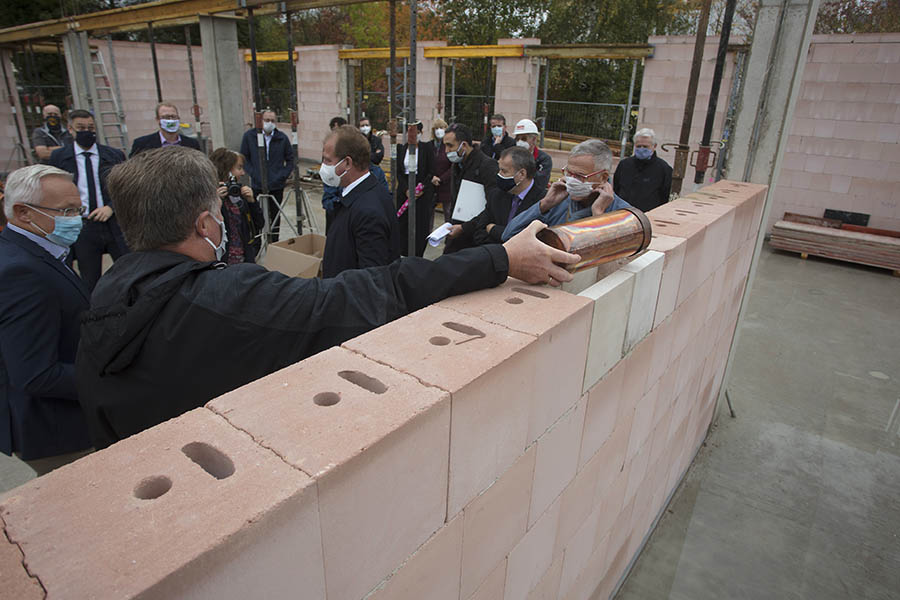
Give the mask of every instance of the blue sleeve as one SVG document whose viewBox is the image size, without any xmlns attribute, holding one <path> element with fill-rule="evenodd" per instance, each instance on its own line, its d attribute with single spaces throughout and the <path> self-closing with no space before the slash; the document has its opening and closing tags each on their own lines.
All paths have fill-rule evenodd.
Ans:
<svg viewBox="0 0 900 600">
<path fill-rule="evenodd" d="M 541 214 L 540 207 L 540 202 L 537 202 L 518 215 L 508 224 L 503 233 L 501 238 L 504 242 L 526 228 L 533 221 L 537 220 L 551 226 L 561 223 L 566 221 L 568 210 L 569 199 L 567 199 L 556 206 L 552 208 L 546 213 Z"/>
<path fill-rule="evenodd" d="M 614 193 L 614 200 L 610 205 L 605 212 L 610 212 L 618 210 L 622 210 L 627 208 L 631 208 L 631 205 L 623 199 Z"/>
</svg>

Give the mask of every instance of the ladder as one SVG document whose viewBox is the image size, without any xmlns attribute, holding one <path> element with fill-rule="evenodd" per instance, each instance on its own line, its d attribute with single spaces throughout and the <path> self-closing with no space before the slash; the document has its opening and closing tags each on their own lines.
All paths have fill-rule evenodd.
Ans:
<svg viewBox="0 0 900 600">
<path fill-rule="evenodd" d="M 106 66 L 102 55 L 97 48 L 91 48 L 91 61 L 97 96 L 95 102 L 95 114 L 98 128 L 102 128 L 102 135 L 107 145 L 120 148 L 127 154 L 128 150 L 128 136 L 124 113 L 121 106 L 119 88 L 114 56 L 111 42 L 109 42 L 109 49 L 114 86 L 111 86 Z"/>
</svg>

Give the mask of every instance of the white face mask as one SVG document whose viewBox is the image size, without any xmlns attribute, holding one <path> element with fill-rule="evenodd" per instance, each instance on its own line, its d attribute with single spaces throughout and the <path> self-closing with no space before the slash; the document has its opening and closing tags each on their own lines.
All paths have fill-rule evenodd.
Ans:
<svg viewBox="0 0 900 600">
<path fill-rule="evenodd" d="M 367 125 L 365 126 L 361 126 L 360 129 L 361 133 L 365 134 L 363 135 L 368 135 L 371 131 L 371 126 Z"/>
<path fill-rule="evenodd" d="M 171 133 L 175 133 L 179 131 L 180 125 L 180 120 L 176 118 L 177 119 L 160 119 L 159 123 L 161 128 L 165 131 Z"/>
<path fill-rule="evenodd" d="M 458 163 L 464 158 L 464 153 L 461 153 L 461 147 L 458 147 L 456 151 L 447 152 L 446 155 L 447 159 L 452 163 Z"/>
<path fill-rule="evenodd" d="M 214 250 L 217 261 L 221 261 L 225 253 L 226 245 L 228 239 L 224 221 L 219 221 L 215 216 L 210 213 L 215 222 L 219 225 L 221 233 L 221 240 L 218 246 L 213 243 L 207 236 L 203 238 L 211 245 Z"/>
<path fill-rule="evenodd" d="M 439 139 L 443 138 L 445 133 L 445 129 L 441 128 L 437 128 L 439 129 L 435 129 L 434 134 L 435 138 Z"/>
<path fill-rule="evenodd" d="M 270 134 L 274 131 L 276 127 L 276 123 L 272 122 L 264 122 L 263 125 L 263 129 L 266 134 Z"/>
<path fill-rule="evenodd" d="M 567 192 L 571 198 L 578 199 L 587 197 L 594 189 L 594 184 L 580 181 L 571 177 L 566 177 L 566 186 Z"/>
<path fill-rule="evenodd" d="M 327 185 L 334 187 L 339 187 L 341 183 L 341 176 L 336 173 L 337 166 L 346 159 L 343 159 L 334 165 L 327 165 L 323 163 L 320 166 L 319 175 L 322 181 Z"/>
<path fill-rule="evenodd" d="M 491 128 L 491 132 L 495 137 L 499 137 L 503 134 L 503 130 L 502 126 L 495 126 Z"/>
<path fill-rule="evenodd" d="M 528 142 L 524 140 L 518 140 L 516 143 L 517 146 L 525 149 L 528 150 L 530 149 L 530 146 Z"/>
</svg>

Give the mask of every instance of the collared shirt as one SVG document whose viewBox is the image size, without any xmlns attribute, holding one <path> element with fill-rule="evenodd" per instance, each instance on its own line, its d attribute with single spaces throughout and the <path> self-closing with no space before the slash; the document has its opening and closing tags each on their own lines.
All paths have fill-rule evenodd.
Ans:
<svg viewBox="0 0 900 600">
<path fill-rule="evenodd" d="M 170 143 L 166 138 L 161 130 L 159 133 L 161 143 L 161 147 L 173 146 L 177 145 L 181 145 L 182 137 L 181 139 L 180 133 L 177 137 L 176 141 Z"/>
<path fill-rule="evenodd" d="M 265 134 L 264 132 L 264 136 L 266 151 L 266 157 L 268 160 L 269 156 L 269 146 L 274 134 L 274 129 L 271 134 Z"/>
<path fill-rule="evenodd" d="M 10 223 L 8 226 L 11 230 L 22 235 L 37 244 L 54 258 L 62 261 L 68 256 L 69 248 L 56 244 L 42 236 L 37 235 Z"/>
<path fill-rule="evenodd" d="M 528 187 L 526 188 L 518 194 L 517 195 L 520 200 L 523 200 L 528 193 L 529 193 L 532 188 L 534 184 L 534 179 L 532 179 Z"/>
<path fill-rule="evenodd" d="M 368 171 L 357 179 L 345 187 L 343 189 L 341 194 L 342 198 L 347 196 L 350 192 L 369 176 L 371 175 Z"/>
<path fill-rule="evenodd" d="M 86 214 L 89 207 L 89 199 L 87 183 L 87 177 L 85 169 L 85 160 L 82 155 L 89 152 L 91 161 L 93 168 L 93 177 L 96 190 L 97 204 L 97 208 L 101 208 L 105 204 L 100 185 L 99 168 L 99 150 L 96 143 L 90 148 L 85 150 L 76 143 L 74 146 L 77 170 L 78 172 L 78 188 L 82 203 L 86 210 Z"/>
<path fill-rule="evenodd" d="M 529 184 L 528 187 L 518 194 L 511 203 L 511 206 L 507 221 L 508 224 L 516 215 L 520 203 L 525 197 L 534 185 L 534 180 L 532 179 Z"/>
</svg>

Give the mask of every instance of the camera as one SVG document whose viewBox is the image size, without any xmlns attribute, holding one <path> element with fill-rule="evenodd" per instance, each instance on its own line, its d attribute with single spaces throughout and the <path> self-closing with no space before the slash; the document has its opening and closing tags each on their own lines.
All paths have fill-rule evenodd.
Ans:
<svg viewBox="0 0 900 600">
<path fill-rule="evenodd" d="M 227 192 L 229 196 L 240 197 L 241 195 L 241 186 L 237 179 L 234 175 L 231 175 L 227 183 Z"/>
</svg>

